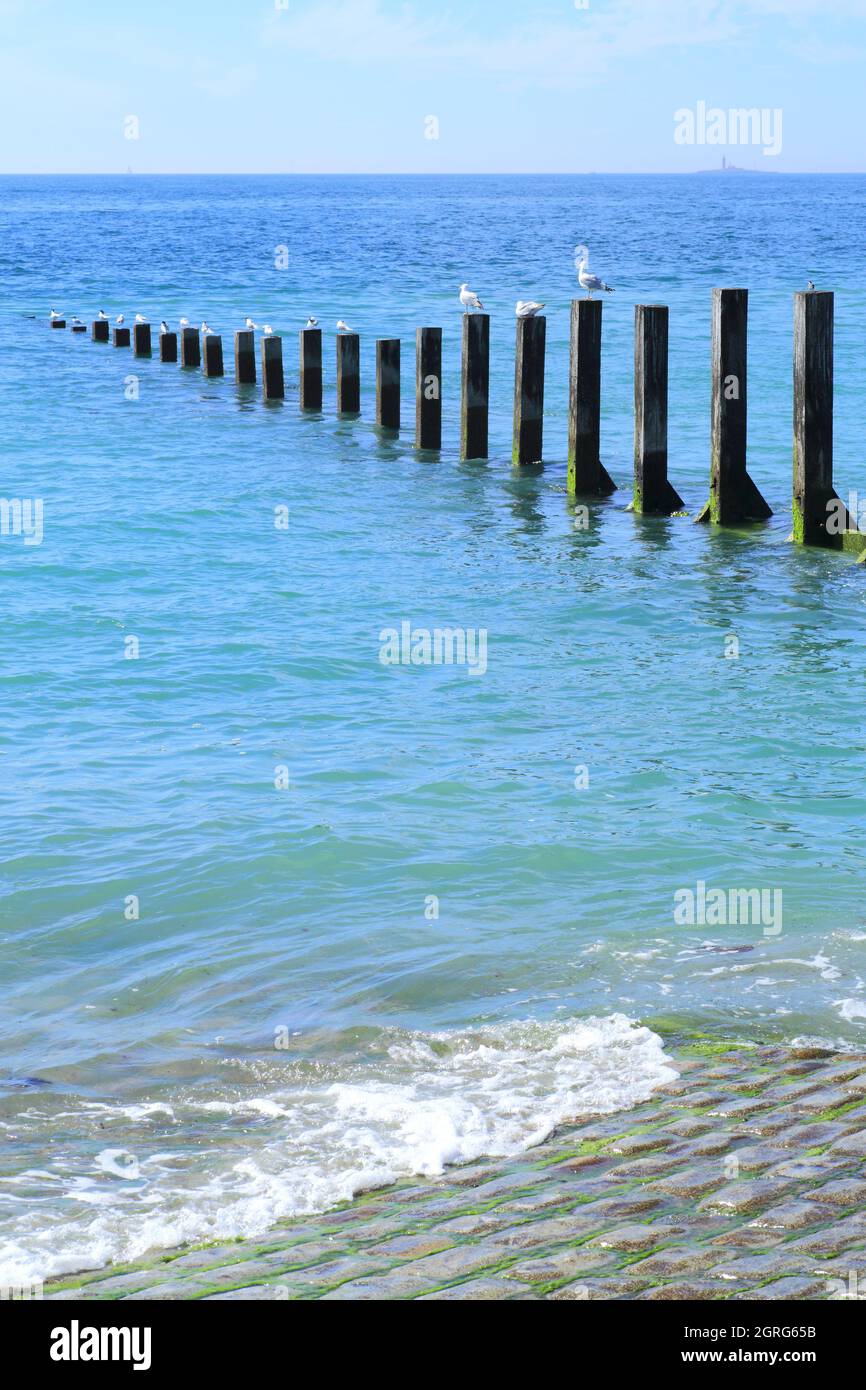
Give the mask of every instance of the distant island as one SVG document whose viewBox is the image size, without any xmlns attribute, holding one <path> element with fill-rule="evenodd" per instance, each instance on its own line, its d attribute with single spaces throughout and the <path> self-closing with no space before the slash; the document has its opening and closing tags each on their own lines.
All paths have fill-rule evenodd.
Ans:
<svg viewBox="0 0 866 1390">
<path fill-rule="evenodd" d="M 740 174 L 753 174 L 778 171 L 770 169 L 746 169 L 727 162 L 726 157 L 722 156 L 721 168 L 693 171 L 694 174 L 710 174 L 715 175 L 731 173 Z"/>
</svg>

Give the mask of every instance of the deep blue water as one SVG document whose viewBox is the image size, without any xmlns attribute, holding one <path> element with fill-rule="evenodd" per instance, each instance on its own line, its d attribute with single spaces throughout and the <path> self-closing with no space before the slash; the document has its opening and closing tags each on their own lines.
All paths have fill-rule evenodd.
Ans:
<svg viewBox="0 0 866 1390">
<path fill-rule="evenodd" d="M 866 177 L 340 178 L 0 178 L 0 379 L 5 497 L 42 499 L 43 543 L 2 535 L 2 976 L 0 1130 L 8 1144 L 0 1205 L 7 1269 L 48 1271 L 205 1234 L 260 1229 L 280 1214 L 326 1205 L 366 1181 L 523 1144 L 577 1108 L 629 1105 L 664 1069 L 657 1043 L 623 1023 L 671 1022 L 737 1036 L 858 1040 L 864 1028 L 864 566 L 790 545 L 792 293 L 812 278 L 836 297 L 836 480 L 840 492 L 864 486 L 866 270 L 861 259 Z M 710 288 L 720 283 L 750 287 L 750 471 L 776 513 L 768 526 L 727 532 L 630 514 L 633 303 L 670 304 L 670 476 L 692 514 L 707 496 Z M 577 241 L 617 292 L 604 301 L 603 462 L 620 487 L 577 529 L 565 489 L 567 343 Z M 216 382 L 47 328 L 50 306 L 90 321 L 97 311 L 209 323 L 224 335 L 229 375 Z M 515 299 L 544 299 L 548 326 L 544 467 L 517 474 L 510 464 Z M 458 462 L 459 283 L 469 280 L 491 313 L 491 459 Z M 485 629 L 488 669 L 381 664 L 380 632 L 401 625 Z M 232 381 L 229 339 L 248 313 L 285 335 L 287 400 L 273 407 Z M 675 923 L 674 894 L 699 883 L 782 894 L 782 927 Z M 444 442 L 440 457 L 413 452 L 414 329 L 443 325 Z M 372 425 L 375 338 L 403 338 L 403 434 L 394 441 Z M 334 418 L 333 330 L 339 316 L 362 334 L 362 419 Z M 326 329 L 324 414 L 299 414 L 295 333 L 312 312 Z"/>
</svg>

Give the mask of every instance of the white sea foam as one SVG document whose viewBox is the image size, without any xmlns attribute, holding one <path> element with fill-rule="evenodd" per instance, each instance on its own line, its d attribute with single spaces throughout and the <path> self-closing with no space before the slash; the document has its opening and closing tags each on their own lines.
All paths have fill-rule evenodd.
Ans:
<svg viewBox="0 0 866 1390">
<path fill-rule="evenodd" d="M 194 1240 L 260 1235 L 281 1218 L 324 1210 L 364 1189 L 413 1175 L 436 1176 L 449 1164 L 517 1153 L 545 1139 L 556 1126 L 585 1114 L 606 1114 L 635 1105 L 677 1074 L 657 1035 L 617 1013 L 604 1018 L 503 1024 L 460 1034 L 393 1034 L 374 1064 L 355 1061 L 326 1076 L 324 1084 L 286 1086 L 286 1062 L 236 1064 L 249 1070 L 249 1093 L 205 1097 L 189 1090 L 171 1097 L 171 1105 L 120 1106 L 112 1121 L 112 1148 L 102 1150 L 88 1173 L 68 1174 L 62 1211 L 49 1213 L 44 1202 L 35 1201 L 20 1214 L 14 1242 L 0 1265 L 0 1282 L 13 1282 L 140 1257 L 150 1250 Z M 184 1128 L 206 1124 L 217 1142 L 180 1149 Z M 173 1151 L 166 1153 L 161 1136 L 168 1111 L 172 1116 Z"/>
</svg>

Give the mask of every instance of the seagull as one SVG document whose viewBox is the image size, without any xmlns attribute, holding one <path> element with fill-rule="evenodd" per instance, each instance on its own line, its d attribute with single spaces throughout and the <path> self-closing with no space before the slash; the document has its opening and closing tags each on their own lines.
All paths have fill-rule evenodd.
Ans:
<svg viewBox="0 0 866 1390">
<path fill-rule="evenodd" d="M 269 324 L 265 324 L 262 329 L 264 336 L 269 337 L 274 335 L 274 330 Z"/>
<path fill-rule="evenodd" d="M 599 290 L 607 292 L 614 292 L 613 287 L 609 286 L 598 277 L 588 270 L 589 248 L 582 244 L 575 247 L 575 265 L 578 272 L 578 278 L 580 286 L 587 291 L 587 297 L 591 298 L 594 290 Z"/>
<path fill-rule="evenodd" d="M 135 317 L 135 321 L 138 323 L 146 323 L 147 319 L 138 312 Z"/>
<path fill-rule="evenodd" d="M 348 325 L 341 319 L 337 321 L 336 327 L 338 333 L 350 333 L 351 331 Z"/>
<path fill-rule="evenodd" d="M 812 291 L 815 289 L 814 282 L 810 279 L 807 283 L 807 290 Z"/>
<path fill-rule="evenodd" d="M 313 317 L 309 317 L 306 324 L 306 328 L 315 328 L 318 324 L 318 320 Z"/>
<path fill-rule="evenodd" d="M 123 324 L 124 320 L 124 315 L 120 314 L 115 318 L 115 323 L 119 325 Z"/>
<path fill-rule="evenodd" d="M 189 320 L 185 317 L 181 317 L 179 320 L 179 326 L 182 328 L 189 327 Z"/>
<path fill-rule="evenodd" d="M 62 318 L 63 316 L 61 312 L 59 312 L 52 308 L 50 311 L 50 318 L 53 320 Z"/>
<path fill-rule="evenodd" d="M 214 331 L 210 328 L 203 319 L 200 329 L 201 333 L 205 336 L 213 334 Z"/>
<path fill-rule="evenodd" d="M 464 311 L 468 313 L 470 309 L 483 309 L 484 306 L 476 294 L 469 289 L 467 282 L 460 285 L 460 291 L 459 298 L 461 303 L 464 307 Z"/>
<path fill-rule="evenodd" d="M 169 326 L 167 322 L 163 320 L 160 325 L 160 334 L 164 334 L 169 332 Z"/>
<path fill-rule="evenodd" d="M 98 320 L 108 320 L 108 316 L 104 310 L 100 309 L 98 316 Z"/>
<path fill-rule="evenodd" d="M 245 321 L 245 325 L 246 329 L 250 330 L 254 330 L 258 328 L 258 326 L 251 317 L 247 317 Z"/>
<path fill-rule="evenodd" d="M 544 303 L 532 301 L 525 301 L 519 300 L 516 305 L 516 318 L 532 318 L 536 316 L 539 311 L 545 307 Z"/>
</svg>

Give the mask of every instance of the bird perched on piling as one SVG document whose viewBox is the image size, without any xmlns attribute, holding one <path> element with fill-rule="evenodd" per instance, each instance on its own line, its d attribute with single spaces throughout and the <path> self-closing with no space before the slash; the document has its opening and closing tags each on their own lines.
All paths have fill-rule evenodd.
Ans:
<svg viewBox="0 0 866 1390">
<path fill-rule="evenodd" d="M 135 316 L 135 323 L 146 323 L 148 320 L 142 314 L 138 313 Z"/>
<path fill-rule="evenodd" d="M 478 296 L 470 290 L 467 283 L 463 283 L 460 287 L 459 299 L 466 313 L 473 309 L 483 309 L 484 307 Z"/>
<path fill-rule="evenodd" d="M 62 313 L 52 308 L 50 311 L 50 319 L 53 320 L 59 319 L 63 317 Z"/>
<path fill-rule="evenodd" d="M 526 301 L 518 300 L 516 306 L 516 318 L 532 318 L 536 316 L 539 311 L 545 307 L 544 302 Z"/>
<path fill-rule="evenodd" d="M 274 329 L 268 324 L 264 324 L 262 331 L 265 337 L 274 336 Z"/>
<path fill-rule="evenodd" d="M 814 282 L 810 279 L 807 283 L 807 290 L 811 291 L 815 290 L 815 286 Z"/>
<path fill-rule="evenodd" d="M 205 321 L 202 321 L 201 328 L 200 330 L 203 336 L 212 335 L 214 331 L 209 327 Z"/>
<path fill-rule="evenodd" d="M 115 322 L 118 325 L 122 325 L 124 322 L 124 316 L 125 315 L 121 314 L 116 317 Z"/>
<path fill-rule="evenodd" d="M 169 332 L 169 326 L 167 322 L 163 320 L 160 325 L 160 334 L 165 334 Z"/>
<path fill-rule="evenodd" d="M 318 326 L 318 320 L 314 317 L 310 316 L 307 321 L 305 327 L 309 329 Z"/>
<path fill-rule="evenodd" d="M 341 319 L 337 321 L 336 327 L 338 333 L 350 333 L 351 331 L 348 325 Z"/>
<path fill-rule="evenodd" d="M 245 319 L 245 328 L 248 330 L 255 330 L 259 327 L 250 316 Z"/>
<path fill-rule="evenodd" d="M 182 328 L 188 327 L 190 326 L 188 318 L 182 316 L 179 320 L 179 326 Z"/>
<path fill-rule="evenodd" d="M 107 321 L 109 317 L 104 310 L 100 309 L 98 315 L 98 319 Z"/>
<path fill-rule="evenodd" d="M 575 247 L 575 264 L 578 274 L 578 280 L 581 287 L 587 291 L 587 297 L 591 298 L 594 291 L 598 290 L 610 293 L 615 289 L 588 270 L 589 252 L 587 245 L 581 244 Z"/>
</svg>

